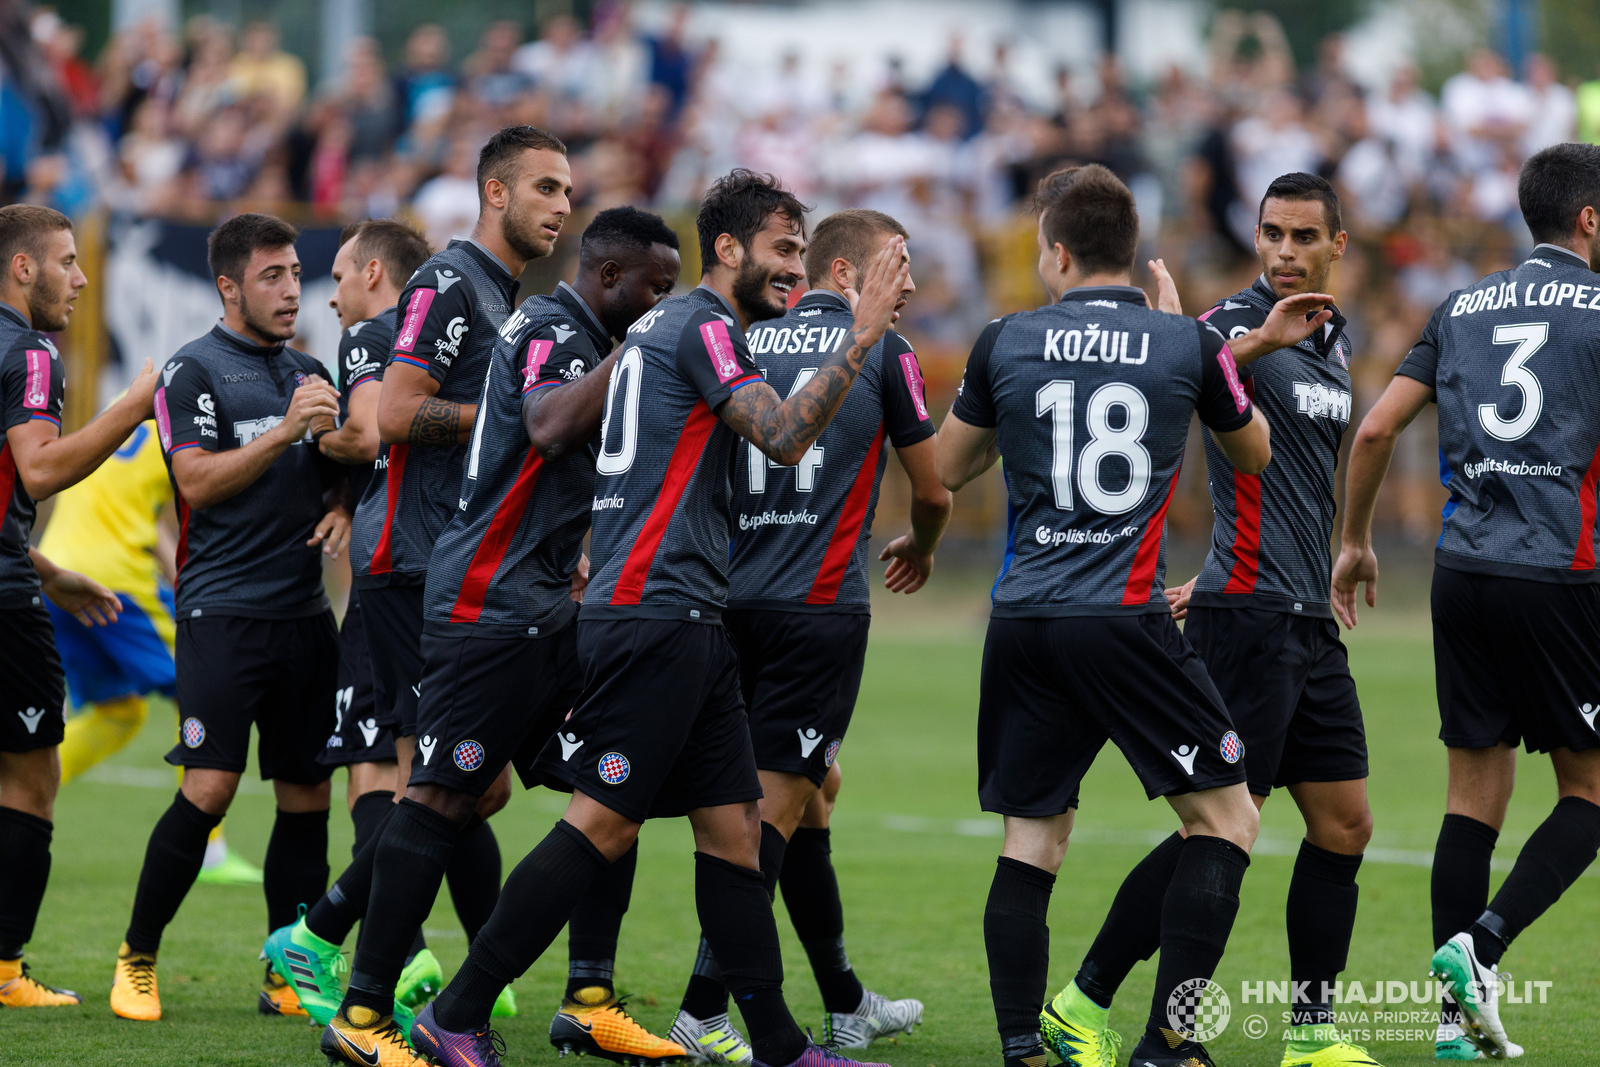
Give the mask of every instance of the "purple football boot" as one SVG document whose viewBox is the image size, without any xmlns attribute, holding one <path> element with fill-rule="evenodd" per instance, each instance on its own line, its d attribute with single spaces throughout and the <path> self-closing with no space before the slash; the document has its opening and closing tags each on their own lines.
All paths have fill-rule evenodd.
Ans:
<svg viewBox="0 0 1600 1067">
<path fill-rule="evenodd" d="M 412 1047 L 421 1055 L 428 1057 L 443 1067 L 501 1067 L 500 1055 L 505 1052 L 505 1044 L 497 1032 L 491 1029 L 466 1032 L 453 1032 L 442 1029 L 435 1021 L 434 1003 L 430 1002 L 418 1016 L 411 1030 Z M 811 1067 L 810 1063 L 801 1058 L 806 1067 Z M 818 1060 L 816 1064 L 820 1067 L 824 1061 Z"/>
</svg>

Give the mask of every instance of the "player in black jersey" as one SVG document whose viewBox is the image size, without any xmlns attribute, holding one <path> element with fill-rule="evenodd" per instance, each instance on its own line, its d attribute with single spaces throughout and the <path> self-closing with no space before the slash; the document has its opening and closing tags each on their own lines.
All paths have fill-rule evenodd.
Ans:
<svg viewBox="0 0 1600 1067">
<path fill-rule="evenodd" d="M 55 210 L 35 205 L 0 206 L 0 405 L 4 418 L 4 436 L 0 441 L 0 634 L 0 677 L 5 678 L 0 724 L 0 872 L 0 1007 L 47 1007 L 82 1003 L 78 994 L 45 986 L 30 976 L 22 960 L 24 944 L 30 940 L 49 877 L 54 802 L 60 780 L 58 749 L 63 736 L 65 681 L 45 597 L 86 624 L 105 625 L 116 619 L 122 604 L 114 593 L 78 574 L 56 567 L 29 545 L 38 502 L 88 477 L 150 416 L 157 375 L 148 359 L 126 394 L 81 430 L 61 435 L 66 370 L 48 334 L 65 329 L 87 279 L 79 267 L 71 220 Z"/>
<path fill-rule="evenodd" d="M 1271 458 L 1267 424 L 1240 386 L 1226 341 L 1209 325 L 1147 309 L 1143 292 L 1128 285 L 1139 232 L 1133 198 L 1124 185 L 1101 166 L 1060 171 L 1040 183 L 1040 274 L 1056 303 L 991 322 L 973 348 L 958 399 L 939 434 L 939 476 L 954 491 L 1004 457 L 1013 519 L 985 647 L 979 715 L 980 796 L 984 808 L 1006 815 L 1006 839 L 984 916 L 992 990 L 1007 1065 L 1037 1064 L 1045 1054 L 1039 1029 L 1048 953 L 1045 913 L 1076 810 L 1078 782 L 1108 738 L 1115 740 L 1152 797 L 1164 796 L 1183 820 L 1187 836 L 1161 901 L 1161 958 L 1149 1021 L 1132 1059 L 1153 1066 L 1210 1063 L 1182 1009 L 1198 1000 L 1225 947 L 1259 818 L 1244 786 L 1243 747 L 1204 665 L 1179 633 L 1163 592 L 1164 526 L 1191 418 L 1196 412 L 1237 469 L 1256 475 Z M 1105 1027 L 1107 1010 L 1085 1003 L 1071 1062 L 1113 1065 L 1119 1039 Z M 1271 316 L 1259 332 L 1292 344 L 1326 321 L 1326 312 L 1308 320 L 1302 300 Z"/>
<path fill-rule="evenodd" d="M 1431 599 L 1438 700 L 1449 767 L 1448 800 L 1432 866 L 1433 973 L 1449 986 L 1461 1012 L 1446 1004 L 1435 1049 L 1440 1059 L 1519 1056 L 1499 1022 L 1497 966 L 1511 941 L 1553 904 L 1600 852 L 1600 572 L 1596 568 L 1596 485 L 1600 475 L 1600 331 L 1600 147 L 1568 143 L 1545 149 L 1525 162 L 1519 181 L 1519 207 L 1537 245 L 1527 260 L 1450 295 L 1434 313 L 1383 396 L 1363 420 L 1351 453 L 1341 550 L 1333 571 L 1334 605 L 1349 626 L 1357 622 L 1356 590 L 1364 581 L 1368 606 L 1375 606 L 1378 569 L 1370 541 L 1374 503 L 1398 435 L 1431 402 L 1437 403 L 1442 480 L 1450 492 L 1437 551 Z M 1492 901 L 1488 898 L 1490 858 L 1512 794 L 1517 743 L 1551 756 L 1561 800 L 1530 838 Z"/>
<path fill-rule="evenodd" d="M 912 531 L 890 542 L 880 558 L 890 561 L 887 588 L 912 593 L 925 584 L 950 510 L 950 497 L 934 470 L 935 430 L 926 408 L 918 359 L 907 340 L 891 329 L 869 354 L 861 374 L 826 430 L 793 468 L 780 467 L 752 444 L 743 449 L 733 475 L 735 519 L 726 628 L 738 653 L 741 682 L 762 789 L 762 865 L 769 897 L 784 879 L 785 900 L 824 997 L 826 1039 L 842 1047 L 863 1048 L 879 1037 L 910 1031 L 922 1018 L 919 1000 L 893 1001 L 864 989 L 844 954 L 842 906 L 831 862 L 827 826 L 801 828 L 802 818 L 830 775 L 837 795 L 836 760 L 854 708 L 865 658 L 870 610 L 866 552 L 890 443 L 913 482 Z M 752 326 L 748 343 L 765 379 L 782 395 L 809 381 L 822 357 L 842 344 L 853 314 L 845 294 L 886 242 L 907 234 L 896 220 L 879 212 L 852 208 L 819 222 L 805 253 L 809 290 L 785 316 Z M 704 937 L 672 1036 L 698 1058 L 730 1063 L 747 1049 L 727 1021 L 727 995 Z M 839 662 L 838 672 L 817 672 L 819 662 Z M 915 288 L 909 276 L 896 313 Z"/>
<path fill-rule="evenodd" d="M 886 330 L 908 273 L 898 236 L 874 259 L 850 298 L 856 313 L 845 341 L 787 401 L 762 380 L 743 339 L 748 324 L 780 314 L 803 269 L 803 205 L 771 178 L 737 170 L 712 185 L 697 219 L 704 276 L 694 292 L 665 300 L 630 328 L 610 377 L 597 466 L 591 545 L 594 562 L 576 632 L 585 685 L 571 718 L 535 765 L 545 782 L 574 792 L 563 819 L 509 877 L 496 910 L 450 985 L 419 1017 L 412 1034 L 419 1047 L 449 1067 L 498 1065 L 497 1036 L 487 1028 L 494 990 L 525 970 L 558 933 L 577 900 L 635 841 L 645 818 L 688 814 L 695 831 L 697 912 L 749 1031 L 756 1064 L 814 1067 L 852 1062 L 806 1040 L 784 1003 L 777 931 L 760 868 L 759 783 L 740 693 L 735 653 L 719 619 L 727 601 L 732 464 L 742 436 L 784 466 L 797 463 L 829 422 L 873 347 Z"/>
<path fill-rule="evenodd" d="M 1273 463 L 1257 475 L 1235 470 L 1211 433 L 1205 435 L 1208 479 L 1216 515 L 1212 549 L 1198 578 L 1166 592 L 1176 618 L 1188 618 L 1185 634 L 1215 683 L 1243 744 L 1247 785 L 1259 809 L 1275 786 L 1287 787 L 1307 823 L 1286 904 L 1293 1001 L 1284 1065 L 1371 1064 L 1366 1052 L 1339 1039 L 1329 1001 L 1348 952 L 1356 911 L 1356 876 L 1371 830 L 1365 737 L 1359 702 L 1328 599 L 1336 462 L 1350 414 L 1349 344 L 1338 309 L 1330 305 L 1328 322 L 1296 345 L 1272 352 L 1251 346 L 1251 337 L 1284 297 L 1323 293 L 1345 243 L 1336 193 L 1326 180 L 1310 174 L 1288 174 L 1271 183 L 1260 206 L 1256 242 L 1263 272 L 1253 284 L 1199 317 L 1231 340 L 1245 391 L 1273 428 Z M 1063 1057 L 1082 1039 L 1071 1023 L 1084 999 L 1103 1010 L 1135 963 L 1155 952 L 1160 940 L 1160 906 L 1182 848 L 1182 836 L 1174 833 L 1130 872 L 1075 979 L 1040 1016 L 1044 1036 Z"/>
<path fill-rule="evenodd" d="M 169 762 L 185 768 L 182 788 L 151 834 L 125 942 L 119 952 L 110 1003 L 118 1016 L 149 1021 L 161 1017 L 154 970 L 159 941 L 198 873 L 209 832 L 227 811 L 246 766 L 251 725 L 258 728 L 261 777 L 273 780 L 278 812 L 263 868 L 269 930 L 287 922 L 326 887 L 329 769 L 316 760 L 330 727 L 337 662 L 337 632 L 322 581 L 322 556 L 341 552 L 350 528 L 345 471 L 319 454 L 308 436 L 313 419 L 338 414 L 338 395 L 313 358 L 287 347 L 299 311 L 300 271 L 293 226 L 271 216 L 246 212 L 220 225 L 208 239 L 208 257 L 223 306 L 222 319 L 208 334 L 184 346 L 164 365 L 154 403 L 157 426 L 178 501 L 180 524 L 176 585 L 178 701 L 185 717 Z"/>
</svg>

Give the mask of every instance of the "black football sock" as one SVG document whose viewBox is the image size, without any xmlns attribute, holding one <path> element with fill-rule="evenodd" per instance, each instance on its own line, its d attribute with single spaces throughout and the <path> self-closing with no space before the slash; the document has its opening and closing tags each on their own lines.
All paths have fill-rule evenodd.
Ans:
<svg viewBox="0 0 1600 1067">
<path fill-rule="evenodd" d="M 1460 814 L 1445 814 L 1437 841 L 1431 873 L 1431 899 L 1433 940 L 1436 947 L 1443 945 L 1452 936 L 1468 929 L 1488 905 L 1491 858 L 1499 832 L 1485 823 Z M 1441 1023 L 1460 1026 L 1459 1008 L 1452 999 L 1441 999 Z"/>
<path fill-rule="evenodd" d="M 1246 852 L 1235 844 L 1220 837 L 1192 835 L 1186 838 L 1162 906 L 1160 954 L 1151 1011 L 1141 1047 L 1152 1041 L 1151 1049 L 1175 1049 L 1184 1044 L 1169 1027 L 1167 1005 L 1172 992 L 1186 981 L 1211 978 L 1222 956 L 1239 907 L 1239 890 L 1250 859 Z"/>
<path fill-rule="evenodd" d="M 573 910 L 568 926 L 569 938 L 569 974 L 565 997 L 570 1000 L 582 988 L 599 987 L 614 995 L 614 964 L 621 923 L 629 906 L 637 864 L 638 850 L 636 842 L 627 852 L 612 864 Z"/>
<path fill-rule="evenodd" d="M 699 942 L 695 963 L 680 1008 L 694 1018 L 703 1020 L 725 1014 L 729 1011 L 727 987 L 723 983 L 723 975 L 703 933 Z"/>
<path fill-rule="evenodd" d="M 346 1003 L 363 1005 L 388 1015 L 396 986 L 415 934 L 432 911 L 457 832 L 452 820 L 419 802 L 407 798 L 400 801 L 384 829 L 373 862 L 372 887 L 360 946 L 353 963 Z"/>
<path fill-rule="evenodd" d="M 24 946 L 30 939 L 47 884 L 51 865 L 52 822 L 15 809 L 0 807 L 0 871 L 7 872 L 0 880 L 0 959 L 12 960 L 21 957 Z"/>
<path fill-rule="evenodd" d="M 296 922 L 302 905 L 309 907 L 319 900 L 327 889 L 330 870 L 327 859 L 329 810 L 290 813 L 279 809 L 277 813 L 263 863 L 263 886 L 268 911 L 268 932 Z"/>
<path fill-rule="evenodd" d="M 152 831 L 140 875 L 131 919 L 125 938 L 130 948 L 137 952 L 153 953 L 158 949 L 163 931 L 172 920 L 196 878 L 203 863 L 207 840 L 212 829 L 222 821 L 222 816 L 208 814 L 189 801 L 180 791 Z"/>
<path fill-rule="evenodd" d="M 1056 876 L 1038 867 L 1005 856 L 999 857 L 985 908 L 983 926 L 992 996 L 999 1033 L 1007 1049 L 1018 1039 L 1038 1036 L 1039 1016 L 1045 1001 L 1049 950 L 1048 907 Z"/>
<path fill-rule="evenodd" d="M 499 896 L 502 873 L 502 860 L 497 838 L 489 824 L 474 814 L 459 831 L 446 868 L 447 881 L 453 904 L 470 945 L 493 911 Z"/>
<path fill-rule="evenodd" d="M 454 1032 L 475 1031 L 487 1027 L 493 1005 L 503 988 L 522 974 L 542 954 L 567 923 L 577 901 L 603 876 L 609 864 L 603 854 L 576 828 L 559 820 L 545 838 L 516 866 L 503 887 L 499 903 L 471 947 L 465 962 L 434 1003 L 435 1019 L 443 1029 Z"/>
<path fill-rule="evenodd" d="M 1509 943 L 1549 908 L 1594 861 L 1600 849 L 1600 807 L 1581 797 L 1564 796 L 1523 846 L 1513 868 L 1484 913 L 1471 926 L 1477 957 L 1486 964 L 1497 965 Z"/>
<path fill-rule="evenodd" d="M 756 1060 L 778 1067 L 798 1059 L 805 1051 L 806 1039 L 793 1018 L 782 996 L 783 970 L 776 924 L 763 873 L 696 851 L 696 907 L 702 930 L 723 972 L 724 983 L 743 1017 Z"/>
<path fill-rule="evenodd" d="M 307 912 L 306 927 L 315 935 L 333 944 L 343 944 L 353 927 L 364 916 L 370 898 L 373 864 L 382 832 L 395 808 L 391 791 L 370 791 L 359 798 L 352 811 L 355 833 L 352 862 L 327 891 Z"/>
<path fill-rule="evenodd" d="M 1359 889 L 1355 881 L 1363 856 L 1334 853 L 1303 839 L 1297 858 L 1287 896 L 1286 921 L 1291 969 L 1291 989 L 1296 992 L 1290 1025 L 1307 1026 L 1334 1022 L 1330 1002 L 1337 975 L 1345 968 L 1356 915 Z"/>
<path fill-rule="evenodd" d="M 1109 1008 L 1118 989 L 1136 964 L 1151 957 L 1160 946 L 1160 918 L 1162 906 L 1183 846 L 1184 836 L 1176 832 L 1163 840 L 1132 869 L 1122 882 L 1104 922 L 1077 972 L 1075 982 L 1080 991 L 1102 1008 Z"/>
<path fill-rule="evenodd" d="M 806 952 L 826 1010 L 830 1013 L 852 1013 L 860 1006 L 866 992 L 851 966 L 844 946 L 842 904 L 836 874 L 831 861 L 830 829 L 799 827 L 790 839 L 784 856 L 780 885 L 791 922 Z"/>
</svg>

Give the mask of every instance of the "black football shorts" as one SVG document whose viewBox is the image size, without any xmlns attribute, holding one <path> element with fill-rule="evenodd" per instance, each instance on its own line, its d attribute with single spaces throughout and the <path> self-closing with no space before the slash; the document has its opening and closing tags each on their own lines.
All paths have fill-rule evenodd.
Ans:
<svg viewBox="0 0 1600 1067">
<path fill-rule="evenodd" d="M 762 796 L 740 686 L 737 659 L 733 644 L 721 624 L 644 619 L 580 620 L 577 625 L 578 654 L 584 670 L 584 686 L 576 709 L 546 746 L 535 764 L 542 780 L 552 788 L 580 792 L 632 820 L 679 816 L 695 809 L 757 800 Z"/>
<path fill-rule="evenodd" d="M 378 722 L 391 728 L 395 737 L 408 737 L 416 734 L 417 710 L 423 666 L 421 643 L 423 624 L 424 586 L 399 584 L 361 589 L 363 621 L 367 636 L 375 700 L 374 714 Z"/>
<path fill-rule="evenodd" d="M 20 753 L 61 744 L 65 721 L 65 680 L 50 614 L 39 596 L 32 600 L 0 607 L 0 677 L 4 677 L 4 697 L 0 699 L 0 752 Z"/>
<path fill-rule="evenodd" d="M 352 589 L 347 609 L 340 627 L 338 677 L 335 698 L 335 727 L 318 759 L 327 766 L 342 766 L 359 763 L 393 761 L 397 759 L 393 734 L 389 726 L 378 720 L 368 644 L 357 590 Z"/>
<path fill-rule="evenodd" d="M 862 679 L 870 621 L 868 614 L 819 614 L 773 610 L 729 610 L 722 617 L 738 656 L 741 685 L 758 769 L 804 775 L 820 786 L 837 756 L 852 716 Z"/>
<path fill-rule="evenodd" d="M 979 794 L 983 810 L 1019 817 L 1052 817 L 1078 806 L 1078 786 L 1107 739 L 1118 746 L 1152 799 L 1245 782 L 1244 747 L 1204 666 L 1167 612 L 1137 615 L 991 619 L 984 648 L 979 703 Z"/>
<path fill-rule="evenodd" d="M 526 786 L 539 784 L 532 772 L 533 761 L 574 706 L 582 686 L 574 624 L 540 637 L 492 637 L 471 635 L 459 624 L 429 623 L 422 637 L 425 665 L 418 708 L 417 749 L 411 765 L 410 784 L 438 784 L 481 797 L 509 762 L 516 767 Z"/>
<path fill-rule="evenodd" d="M 1235 728 L 1244 743 L 1247 781 L 1251 793 L 1267 797 L 1273 788 L 1301 783 L 1358 780 L 1369 776 L 1363 717 L 1336 620 L 1251 607 L 1190 607 L 1184 634 L 1219 691 Z"/>
<path fill-rule="evenodd" d="M 261 778 L 313 785 L 329 779 L 333 769 L 318 759 L 335 721 L 338 637 L 332 610 L 304 618 L 274 620 L 210 614 L 178 620 L 176 647 L 177 700 L 181 719 L 178 744 L 165 756 L 168 763 L 189 768 L 207 768 L 243 773 L 246 769 L 252 723 L 260 733 L 257 753 Z"/>
<path fill-rule="evenodd" d="M 1437 695 L 1441 719 L 1440 739 L 1449 747 L 1478 748 L 1523 742 L 1529 752 L 1548 752 L 1561 747 L 1580 751 L 1600 745 L 1600 639 L 1600 585 L 1547 583 L 1527 579 L 1468 573 L 1436 565 L 1431 594 Z"/>
</svg>

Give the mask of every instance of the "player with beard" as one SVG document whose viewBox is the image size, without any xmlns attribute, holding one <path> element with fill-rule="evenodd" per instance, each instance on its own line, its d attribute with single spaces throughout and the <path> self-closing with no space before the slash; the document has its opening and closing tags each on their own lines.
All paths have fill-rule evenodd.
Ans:
<svg viewBox="0 0 1600 1067">
<path fill-rule="evenodd" d="M 78 994 L 45 986 L 32 977 L 21 957 L 30 939 L 50 874 L 54 803 L 60 779 L 59 746 L 63 737 L 65 681 L 45 598 L 87 624 L 107 625 L 117 619 L 122 603 L 113 592 L 79 574 L 57 567 L 29 545 L 38 502 L 90 476 L 150 415 L 157 376 L 148 359 L 126 394 L 81 430 L 60 434 L 66 372 L 48 333 L 64 330 L 87 280 L 78 265 L 71 220 L 52 209 L 27 204 L 0 207 L 0 400 L 6 432 L 0 451 L 0 667 L 8 694 L 0 712 L 0 909 L 0 1007 L 50 1007 L 82 1003 Z"/>
<path fill-rule="evenodd" d="M 753 445 L 743 448 L 734 475 L 735 527 L 726 628 L 735 647 L 762 788 L 761 865 L 769 898 L 779 886 L 823 996 L 826 1040 L 842 1047 L 863 1048 L 878 1038 L 909 1031 L 922 1020 L 923 1004 L 913 999 L 893 1001 L 862 986 L 844 953 L 842 908 L 826 828 L 802 827 L 803 816 L 831 776 L 837 784 L 836 759 L 852 715 L 864 665 L 871 611 L 866 556 L 889 443 L 893 445 L 912 483 L 911 531 L 887 545 L 879 559 L 891 561 L 884 584 L 892 591 L 914 593 L 926 582 L 952 504 L 934 469 L 935 429 L 926 409 L 920 367 L 909 342 L 891 329 L 868 355 L 861 374 L 826 430 L 794 468 L 782 468 Z M 805 254 L 809 290 L 787 314 L 751 329 L 748 345 L 766 380 L 783 395 L 809 380 L 821 358 L 843 344 L 852 317 L 846 290 L 855 289 L 864 268 L 887 242 L 907 234 L 896 220 L 879 212 L 850 208 L 819 223 Z M 672 1035 L 698 1058 L 738 1064 L 750 1053 L 728 1022 L 727 995 L 704 937 Z M 915 289 L 908 276 L 895 315 Z M 818 672 L 817 663 L 839 663 L 838 671 Z"/>
<path fill-rule="evenodd" d="M 1345 250 L 1339 203 L 1331 184 L 1316 175 L 1292 173 L 1272 181 L 1260 205 L 1255 241 L 1263 272 L 1254 283 L 1199 317 L 1231 340 L 1245 391 L 1273 428 L 1273 463 L 1259 475 L 1237 471 L 1210 431 L 1205 434 L 1207 469 L 1215 517 L 1212 549 L 1199 576 L 1166 594 L 1175 618 L 1188 618 L 1185 634 L 1221 695 L 1242 743 L 1248 789 L 1259 810 L 1275 787 L 1286 787 L 1307 824 L 1285 903 L 1293 997 L 1283 1067 L 1323 1067 L 1374 1063 L 1362 1048 L 1341 1041 L 1329 1001 L 1346 961 L 1356 915 L 1356 877 L 1371 830 L 1365 735 L 1360 705 L 1328 596 L 1337 458 L 1350 413 L 1349 342 L 1337 307 L 1322 328 L 1291 347 L 1266 352 L 1248 342 L 1282 298 L 1325 293 L 1333 264 Z M 1046 1042 L 1067 1062 L 1092 1067 L 1114 994 L 1134 965 L 1159 948 L 1161 905 L 1184 844 L 1176 832 L 1129 872 L 1074 981 L 1045 1007 L 1040 1020 Z"/>
<path fill-rule="evenodd" d="M 1600 341 L 1594 315 L 1600 268 L 1600 147 L 1566 142 L 1543 150 L 1524 163 L 1519 180 L 1519 206 L 1536 245 L 1525 261 L 1451 294 L 1435 311 L 1380 400 L 1361 422 L 1351 453 L 1341 548 L 1333 570 L 1333 603 L 1350 626 L 1357 621 L 1356 589 L 1366 582 L 1366 603 L 1375 607 L 1378 568 L 1370 537 L 1375 501 L 1400 432 L 1431 402 L 1437 404 L 1442 481 L 1450 491 L 1436 553 L 1431 598 L 1437 695 L 1449 770 L 1446 809 L 1431 867 L 1433 974 L 1453 996 L 1435 1036 L 1438 1059 L 1511 1058 L 1522 1054 L 1499 1023 L 1500 961 L 1514 940 L 1556 902 L 1600 853 L 1600 719 L 1595 694 L 1600 692 L 1600 571 L 1596 567 L 1596 485 L 1600 475 Z M 1518 742 L 1551 757 L 1559 800 L 1527 841 L 1494 897 L 1489 898 L 1491 857 L 1514 789 Z"/>
<path fill-rule="evenodd" d="M 263 866 L 269 930 L 288 922 L 327 886 L 328 769 L 316 760 L 332 722 L 338 635 L 322 582 L 322 554 L 337 558 L 349 534 L 346 471 L 319 454 L 309 436 L 313 419 L 338 414 L 338 393 L 320 374 L 320 362 L 285 345 L 294 335 L 301 292 L 295 228 L 272 216 L 246 212 L 220 225 L 208 238 L 208 258 L 223 305 L 223 317 L 208 334 L 182 347 L 164 366 L 154 404 L 156 421 L 179 506 L 176 664 L 181 738 L 166 760 L 185 769 L 181 788 L 150 836 L 125 942 L 119 950 L 110 1000 L 116 1015 L 153 1022 L 161 1016 L 155 969 L 160 940 L 198 874 L 209 833 L 230 806 L 247 763 L 251 725 L 259 730 L 258 759 L 261 777 L 272 780 L 278 810 Z"/>
<path fill-rule="evenodd" d="M 627 207 L 600 213 L 584 234 L 577 282 L 525 300 L 502 330 L 484 384 L 459 511 L 435 544 L 426 588 L 425 665 L 418 729 L 440 739 L 442 760 L 415 764 L 404 798 L 371 860 L 373 887 L 357 959 L 360 973 L 392 984 L 384 989 L 354 982 L 323 1034 L 322 1047 L 330 1059 L 361 1064 L 414 1062 L 402 1036 L 410 1021 L 388 1019 L 393 986 L 406 945 L 431 910 L 460 826 L 472 817 L 478 796 L 509 763 L 524 772 L 567 714 L 582 684 L 571 623 L 582 588 L 581 543 L 589 524 L 594 483 L 593 441 L 600 426 L 609 363 L 596 372 L 616 336 L 670 292 L 678 274 L 677 238 L 659 218 Z M 683 1049 L 643 1031 L 618 1005 L 609 979 L 620 925 L 630 897 L 635 857 L 629 855 L 572 915 L 571 941 L 575 975 L 551 1031 L 566 1047 L 613 1059 L 646 1062 L 683 1056 Z M 338 948 L 297 934 L 296 942 L 336 959 Z M 377 1023 L 362 1028 L 351 1019 L 364 1009 L 381 1013 Z M 326 897 L 302 925 L 320 926 Z"/>
<path fill-rule="evenodd" d="M 759 780 L 740 693 L 736 654 L 720 622 L 728 592 L 731 469 L 742 436 L 783 465 L 797 463 L 830 421 L 873 347 L 887 329 L 908 274 L 898 236 L 872 260 L 849 298 L 856 313 L 844 345 L 822 360 L 814 378 L 784 400 L 763 380 L 744 344 L 749 323 L 781 314 L 803 270 L 803 205 L 771 178 L 737 170 L 713 184 L 698 215 L 703 281 L 692 293 L 664 301 L 630 328 L 609 381 L 596 480 L 591 546 L 594 562 L 576 633 L 585 686 L 572 716 L 535 764 L 546 783 L 574 791 L 564 817 L 510 875 L 494 914 L 445 992 L 419 1015 L 411 1036 L 418 1049 L 449 1067 L 497 1066 L 502 1042 L 488 1026 L 494 991 L 523 972 L 553 940 L 580 897 L 632 848 L 645 818 L 688 815 L 696 840 L 696 901 L 700 921 L 741 1012 L 759 1064 L 813 1067 L 853 1063 L 806 1040 L 784 1003 L 777 929 L 760 868 Z"/>
</svg>

